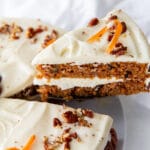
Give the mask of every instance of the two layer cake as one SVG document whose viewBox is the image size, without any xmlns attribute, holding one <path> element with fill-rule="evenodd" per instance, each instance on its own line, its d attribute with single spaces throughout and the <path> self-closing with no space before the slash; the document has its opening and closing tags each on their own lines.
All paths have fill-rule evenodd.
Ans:
<svg viewBox="0 0 150 150">
<path fill-rule="evenodd" d="M 119 10 L 110 12 L 107 16 L 102 19 L 95 18 L 89 22 L 88 26 L 84 28 L 78 29 L 65 34 L 54 43 L 46 48 L 33 59 L 33 65 L 35 66 L 37 73 L 34 79 L 34 85 L 38 86 L 38 91 L 41 95 L 43 100 L 45 100 L 49 97 L 57 97 L 65 99 L 68 99 L 84 97 L 105 96 L 112 95 L 126 95 L 149 91 L 150 89 L 150 65 L 149 67 L 150 59 L 150 50 L 148 42 L 144 35 L 137 25 L 133 22 L 131 18 L 121 10 Z"/>
</svg>

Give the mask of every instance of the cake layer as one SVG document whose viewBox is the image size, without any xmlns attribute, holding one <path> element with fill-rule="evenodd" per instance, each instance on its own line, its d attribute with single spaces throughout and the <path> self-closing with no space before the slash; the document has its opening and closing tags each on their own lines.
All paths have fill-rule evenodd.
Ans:
<svg viewBox="0 0 150 150">
<path fill-rule="evenodd" d="M 0 42 L 1 40 L 0 49 L 0 97 L 8 97 L 13 95 L 19 92 L 27 87 L 32 85 L 32 83 L 34 75 L 34 69 L 32 65 L 31 64 L 32 59 L 42 50 L 63 34 L 64 32 L 60 29 L 52 26 L 39 20 L 26 19 L 8 18 L 0 18 Z"/>
<path fill-rule="evenodd" d="M 109 83 L 122 82 L 123 82 L 123 79 L 117 79 L 114 77 L 107 79 L 108 78 L 103 78 L 101 79 L 97 77 L 93 77 L 95 78 L 60 78 L 56 79 L 52 78 L 53 79 L 48 80 L 44 78 L 40 79 L 36 79 L 34 80 L 34 84 L 40 86 L 44 85 L 53 86 L 57 86 L 63 90 L 64 90 L 76 87 L 88 87 L 93 88 L 97 86 L 98 85 L 104 85 Z"/>
<path fill-rule="evenodd" d="M 101 78 L 108 78 L 115 77 L 118 79 L 126 79 L 131 78 L 133 79 L 150 77 L 150 72 L 148 64 L 144 63 L 145 64 L 133 62 L 114 62 L 112 63 L 106 64 L 100 63 L 102 64 L 96 64 L 98 63 L 80 65 L 68 64 L 53 64 L 55 65 L 44 64 L 38 65 L 36 68 L 38 72 L 38 75 L 35 77 L 40 80 L 40 79 L 45 78 L 49 79 L 54 78 L 61 78 L 65 77 L 74 78 L 92 78 L 96 77 Z"/>
<path fill-rule="evenodd" d="M 118 82 L 110 83 L 102 85 L 98 85 L 94 87 L 74 87 L 69 89 L 63 90 L 60 87 L 56 86 L 49 86 L 47 85 L 39 86 L 38 91 L 41 95 L 43 101 L 47 100 L 49 98 L 47 97 L 52 97 L 61 98 L 67 100 L 73 99 L 73 98 L 77 99 L 89 97 L 100 97 L 107 96 L 122 95 L 126 95 L 135 94 L 141 92 L 147 92 L 150 90 L 150 86 L 146 85 L 144 81 L 132 80 L 128 80 L 123 82 Z"/>
<path fill-rule="evenodd" d="M 23 147 L 23 149 L 28 146 L 28 150 L 32 149 L 33 150 L 53 150 L 51 149 L 58 150 L 84 150 L 82 149 L 91 150 L 108 150 L 106 149 L 116 150 L 117 137 L 115 132 L 112 128 L 112 122 L 113 122 L 112 118 L 106 115 L 100 114 L 95 113 L 90 110 L 84 109 L 76 109 L 70 108 L 66 106 L 61 106 L 53 104 L 34 102 L 29 102 L 21 100 L 13 99 L 4 99 L 0 98 L 0 127 L 1 131 L 0 138 L 1 139 L 0 146 L 0 150 L 17 150 Z"/>
</svg>

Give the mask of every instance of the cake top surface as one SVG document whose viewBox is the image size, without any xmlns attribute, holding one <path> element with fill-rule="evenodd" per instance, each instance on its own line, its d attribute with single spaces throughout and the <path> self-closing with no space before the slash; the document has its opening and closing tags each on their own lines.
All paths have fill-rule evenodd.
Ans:
<svg viewBox="0 0 150 150">
<path fill-rule="evenodd" d="M 53 42 L 53 41 L 64 33 L 61 29 L 56 28 L 50 25 L 39 20 L 10 18 L 0 18 L 0 42 L 1 40 L 0 47 L 0 65 L 1 63 L 0 72 L 0 97 L 6 97 L 11 96 L 16 93 L 21 91 L 23 89 L 32 84 L 32 79 L 34 75 L 34 70 L 31 64 L 33 57 L 49 44 Z"/>
<path fill-rule="evenodd" d="M 53 104 L 34 102 L 28 102 L 23 100 L 11 99 L 0 98 L 0 127 L 1 131 L 0 138 L 1 139 L 0 146 L 0 150 L 6 150 L 7 148 L 11 150 L 12 147 L 19 148 L 26 146 L 26 143 L 32 143 L 32 150 L 46 150 L 44 147 L 48 146 L 49 148 L 53 148 L 56 150 L 63 150 L 66 145 L 70 145 L 70 150 L 77 150 L 75 149 L 82 150 L 84 149 L 89 150 L 103 150 L 107 143 L 109 139 L 109 133 L 112 126 L 112 118 L 106 115 L 98 114 L 94 113 L 90 110 L 84 109 L 73 109 L 66 106 L 61 106 Z"/>
<path fill-rule="evenodd" d="M 105 63 L 114 62 L 118 61 L 118 62 L 122 61 L 126 62 L 127 61 L 146 62 L 150 62 L 150 49 L 147 41 L 144 35 L 137 25 L 132 20 L 128 15 L 121 10 L 114 10 L 101 19 L 95 19 L 91 20 L 87 27 L 75 30 L 67 33 L 54 43 L 46 48 L 46 49 L 37 55 L 33 60 L 33 65 L 40 64 L 56 64 L 73 63 L 77 64 L 98 63 Z"/>
</svg>

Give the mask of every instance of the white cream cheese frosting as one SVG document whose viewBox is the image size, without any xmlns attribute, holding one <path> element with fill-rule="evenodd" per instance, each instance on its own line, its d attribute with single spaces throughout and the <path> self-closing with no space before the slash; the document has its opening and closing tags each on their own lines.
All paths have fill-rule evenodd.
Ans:
<svg viewBox="0 0 150 150">
<path fill-rule="evenodd" d="M 14 147 L 19 148 L 25 145 L 31 135 L 35 135 L 35 141 L 32 146 L 32 150 L 44 150 L 43 140 L 44 136 L 48 137 L 50 141 L 61 135 L 64 129 L 71 128 L 70 131 L 72 132 L 76 132 L 81 141 L 73 140 L 70 142 L 71 150 L 84 150 L 82 149 L 91 150 L 104 150 L 105 146 L 109 139 L 109 133 L 112 126 L 112 122 L 113 122 L 112 118 L 106 115 L 98 114 L 94 113 L 92 118 L 84 117 L 91 125 L 91 127 L 80 126 L 74 123 L 69 123 L 63 122 L 62 114 L 68 111 L 75 111 L 74 109 L 66 107 L 53 104 L 34 102 L 20 101 L 22 100 L 0 98 L 0 128 L 1 132 L 0 137 L 1 140 L 0 145 L 0 150 L 6 150 L 7 148 Z M 62 123 L 62 127 L 60 128 L 53 125 L 54 118 L 58 118 Z M 63 150 L 64 145 L 62 144 L 55 149 L 57 150 Z M 77 108 L 77 112 L 82 110 L 78 109 Z"/>
<path fill-rule="evenodd" d="M 63 36 L 53 44 L 48 47 L 43 51 L 36 56 L 33 60 L 33 65 L 42 64 L 63 64 L 67 63 L 84 64 L 97 62 L 98 63 L 122 62 L 128 62 L 132 61 L 144 63 L 149 63 L 150 61 L 150 50 L 147 39 L 145 37 L 143 33 L 139 28 L 132 20 L 130 17 L 121 10 L 111 11 L 106 17 L 102 18 L 104 19 L 99 19 L 99 23 L 97 25 L 90 27 L 86 27 L 72 31 L 68 33 Z M 122 43 L 126 48 L 127 46 L 127 52 L 123 55 L 117 57 L 117 56 L 110 54 L 106 52 L 106 49 L 109 43 L 107 39 L 108 35 L 107 31 L 101 38 L 101 39 L 96 41 L 92 43 L 88 43 L 87 40 L 101 29 L 106 26 L 111 26 L 111 23 L 108 23 L 109 18 L 114 15 L 118 16 L 117 17 L 120 22 L 125 22 L 127 28 L 126 32 L 120 35 L 118 41 L 118 42 Z"/>
<path fill-rule="evenodd" d="M 60 78 L 56 79 L 52 78 L 53 79 L 48 80 L 45 78 L 40 79 L 36 78 L 35 78 L 33 83 L 36 85 L 43 85 L 56 86 L 60 88 L 62 89 L 60 90 L 64 90 L 76 87 L 89 87 L 93 88 L 97 86 L 98 85 L 102 85 L 110 83 L 121 82 L 123 82 L 123 79 L 116 79 L 115 77 L 109 78 L 111 79 L 104 78 L 104 79 L 96 77 L 92 78 Z"/>
<path fill-rule="evenodd" d="M 1 97 L 8 97 L 13 95 L 19 92 L 32 84 L 34 74 L 34 70 L 31 64 L 32 58 L 36 55 L 43 49 L 42 44 L 48 34 L 49 36 L 54 29 L 57 33 L 59 38 L 62 34 L 65 32 L 60 29 L 54 27 L 46 23 L 44 23 L 39 20 L 26 19 L 8 18 L 0 18 L 0 71 L 1 80 L 2 92 L 0 96 Z M 43 32 L 40 32 L 36 34 L 33 38 L 27 38 L 26 35 L 27 31 L 31 26 L 33 29 L 37 29 L 40 25 L 41 28 L 45 28 Z M 19 39 L 18 37 L 14 38 L 14 39 L 10 37 L 10 33 L 8 32 L 11 32 L 10 26 L 15 26 L 13 25 L 21 27 L 21 32 L 16 34 L 19 34 Z M 7 29 L 4 29 L 4 25 L 5 27 Z"/>
</svg>

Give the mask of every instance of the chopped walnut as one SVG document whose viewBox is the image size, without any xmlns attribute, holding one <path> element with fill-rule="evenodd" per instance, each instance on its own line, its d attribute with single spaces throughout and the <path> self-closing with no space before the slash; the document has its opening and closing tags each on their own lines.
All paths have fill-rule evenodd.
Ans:
<svg viewBox="0 0 150 150">
<path fill-rule="evenodd" d="M 29 27 L 26 32 L 26 37 L 28 38 L 32 38 L 36 36 L 38 34 L 44 31 L 45 30 L 41 27 L 43 26 L 39 26 L 38 28 Z"/>
<path fill-rule="evenodd" d="M 23 29 L 19 26 L 14 23 L 10 24 L 3 24 L 0 28 L 0 33 L 4 34 L 8 34 L 10 38 L 11 39 L 15 40 L 20 38 L 20 33 L 23 32 Z"/>
<path fill-rule="evenodd" d="M 78 122 L 78 118 L 77 114 L 72 112 L 73 111 L 68 111 L 62 114 L 62 115 L 65 121 L 65 122 L 70 123 L 74 123 Z"/>
<path fill-rule="evenodd" d="M 44 48 L 51 44 L 52 43 L 58 38 L 58 34 L 56 30 L 52 30 L 51 34 L 46 36 L 43 43 L 42 44 L 43 49 Z"/>
<path fill-rule="evenodd" d="M 88 27 L 91 27 L 97 25 L 99 22 L 98 18 L 93 18 L 93 20 L 92 18 L 88 24 Z"/>
<path fill-rule="evenodd" d="M 56 127 L 61 127 L 62 125 L 61 121 L 57 118 L 54 118 L 53 121 L 53 126 Z"/>
</svg>

